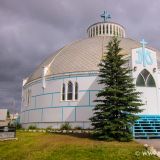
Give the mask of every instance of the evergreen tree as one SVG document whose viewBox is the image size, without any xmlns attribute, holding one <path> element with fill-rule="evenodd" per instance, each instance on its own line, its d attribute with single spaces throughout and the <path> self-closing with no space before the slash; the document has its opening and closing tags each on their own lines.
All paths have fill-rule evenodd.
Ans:
<svg viewBox="0 0 160 160">
<path fill-rule="evenodd" d="M 137 119 L 139 118 L 136 114 L 143 111 L 138 107 L 142 105 L 141 101 L 139 97 L 140 92 L 137 92 L 131 74 L 131 70 L 126 65 L 128 61 L 124 59 L 122 55 L 119 54 L 122 49 L 119 47 L 120 41 L 117 37 L 113 37 L 111 41 L 107 44 L 107 52 L 104 53 L 104 57 L 99 65 L 100 68 L 99 73 L 99 79 L 98 83 L 103 85 L 104 87 L 97 95 L 97 100 L 94 101 L 98 103 L 97 104 L 94 109 L 94 115 L 90 119 L 94 128 L 94 134 L 98 139 L 113 140 L 125 141 L 129 141 L 133 138 L 132 135 L 132 126 Z"/>
</svg>

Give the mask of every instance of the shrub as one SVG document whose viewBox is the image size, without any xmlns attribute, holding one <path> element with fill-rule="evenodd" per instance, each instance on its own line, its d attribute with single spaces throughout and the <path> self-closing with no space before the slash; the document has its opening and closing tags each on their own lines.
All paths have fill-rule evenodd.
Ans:
<svg viewBox="0 0 160 160">
<path fill-rule="evenodd" d="M 31 125 L 27 128 L 33 130 L 38 128 L 35 126 L 37 125 Z"/>
<path fill-rule="evenodd" d="M 48 132 L 48 130 L 52 130 L 52 126 L 48 126 L 46 129 Z"/>
<path fill-rule="evenodd" d="M 71 125 L 67 122 L 63 124 L 62 124 L 60 128 L 62 130 L 70 130 L 71 129 Z"/>
<path fill-rule="evenodd" d="M 17 123 L 16 125 L 16 129 L 21 129 L 22 127 L 20 123 Z"/>
<path fill-rule="evenodd" d="M 74 129 L 77 130 L 81 130 L 84 129 L 80 126 L 75 126 Z"/>
</svg>

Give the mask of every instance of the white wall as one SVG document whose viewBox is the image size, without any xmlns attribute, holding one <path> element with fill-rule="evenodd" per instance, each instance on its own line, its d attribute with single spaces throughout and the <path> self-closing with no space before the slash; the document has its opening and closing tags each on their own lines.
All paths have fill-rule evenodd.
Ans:
<svg viewBox="0 0 160 160">
<path fill-rule="evenodd" d="M 73 124 L 73 125 L 77 125 L 82 126 L 87 128 L 91 125 L 89 119 L 93 114 L 92 110 L 96 103 L 92 101 L 96 100 L 96 94 L 99 92 L 97 91 L 103 87 L 97 83 L 98 77 L 94 74 L 89 74 L 85 73 L 87 74 L 65 76 L 57 77 L 52 77 L 52 79 L 47 79 L 46 83 L 46 87 L 43 91 L 41 82 L 34 83 L 26 87 L 25 90 L 29 88 L 32 89 L 32 99 L 31 106 L 25 106 L 23 101 L 22 108 L 21 123 L 27 126 L 32 123 L 36 122 L 36 125 L 43 127 L 47 127 L 47 125 L 50 125 L 58 127 L 64 122 L 67 121 Z M 137 49 L 133 49 L 131 59 L 131 68 L 138 67 L 132 73 L 134 79 L 134 83 L 136 83 L 136 80 L 140 72 L 145 68 L 151 73 L 154 78 L 156 83 L 156 87 L 137 87 L 137 91 L 144 92 L 141 96 L 142 100 L 145 105 L 141 107 L 145 110 L 140 114 L 155 115 L 160 114 L 160 106 L 159 108 L 160 100 L 160 74 L 158 74 L 156 54 L 154 51 L 147 49 L 150 53 L 153 61 L 152 65 L 143 66 L 143 64 L 137 64 L 136 61 L 138 57 Z M 79 91 L 78 100 L 68 101 L 61 101 L 61 89 L 63 83 L 67 84 L 70 80 L 73 84 L 78 81 L 79 87 Z M 156 72 L 153 72 L 153 68 L 156 68 Z"/>
<path fill-rule="evenodd" d="M 24 89 L 27 90 L 28 88 L 32 88 L 32 95 L 31 106 L 25 106 L 25 101 L 22 105 L 21 124 L 26 123 L 25 127 L 29 124 L 36 123 L 37 125 L 41 125 L 39 123 L 43 124 L 41 127 L 48 125 L 52 122 L 53 123 L 61 123 L 66 121 L 71 123 L 75 123 L 75 125 L 82 126 L 88 128 L 90 125 L 89 119 L 92 115 L 93 114 L 92 110 L 95 104 L 93 101 L 96 97 L 96 94 L 101 87 L 97 83 L 97 76 L 95 75 L 90 75 L 86 74 L 88 75 L 73 76 L 75 75 L 68 77 L 60 77 L 56 79 L 48 80 L 46 82 L 46 87 L 43 91 L 42 87 L 42 83 L 36 83 L 29 86 Z M 68 101 L 69 100 L 63 101 L 61 99 L 61 91 L 62 85 L 64 82 L 67 86 L 68 81 L 72 81 L 72 83 L 78 82 L 78 100 Z"/>
<path fill-rule="evenodd" d="M 138 76 L 143 69 L 144 69 L 148 70 L 153 77 L 155 81 L 156 85 L 156 87 L 137 87 L 137 91 L 138 91 L 142 92 L 141 96 L 140 96 L 144 104 L 144 106 L 140 107 L 144 109 L 144 111 L 140 114 L 151 115 L 155 115 L 160 114 L 160 105 L 159 107 L 160 101 L 160 91 L 159 93 L 160 77 L 158 72 L 157 59 L 156 52 L 151 50 L 147 48 L 145 48 L 145 50 L 148 54 L 146 58 L 148 58 L 148 61 L 153 63 L 147 64 L 146 62 L 145 66 L 143 62 L 144 54 L 141 60 L 138 53 L 138 51 L 142 51 L 142 48 L 137 48 L 132 50 L 131 62 L 131 66 L 133 70 L 132 75 L 134 79 L 134 83 L 136 84 L 136 81 Z M 154 69 L 155 67 L 156 71 L 154 73 Z M 137 62 L 141 62 L 142 63 L 137 63 Z M 136 70 L 134 70 L 135 68 L 136 66 Z"/>
</svg>

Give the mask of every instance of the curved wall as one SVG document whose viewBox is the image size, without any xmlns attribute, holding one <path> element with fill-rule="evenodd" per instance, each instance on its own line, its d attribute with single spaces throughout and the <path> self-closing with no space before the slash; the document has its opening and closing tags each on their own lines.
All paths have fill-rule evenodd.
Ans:
<svg viewBox="0 0 160 160">
<path fill-rule="evenodd" d="M 88 37 L 89 37 L 93 38 L 91 37 L 102 36 L 113 36 L 115 35 L 119 37 L 125 38 L 125 32 L 124 27 L 116 23 L 110 22 L 100 22 L 92 25 L 87 29 Z"/>
<path fill-rule="evenodd" d="M 74 75 L 66 75 L 54 77 L 51 77 L 46 80 L 46 87 L 43 91 L 42 85 L 42 81 L 40 80 L 28 85 L 23 89 L 23 93 L 24 101 L 22 102 L 21 121 L 23 127 L 27 127 L 32 124 L 33 124 L 40 128 L 44 128 L 50 126 L 55 128 L 59 128 L 61 124 L 65 122 L 69 122 L 73 127 L 78 126 L 85 128 L 89 128 L 90 127 L 89 117 L 91 117 L 93 113 L 92 110 L 95 105 L 95 102 L 92 102 L 96 99 L 96 95 L 101 86 L 97 84 L 97 73 L 84 73 L 86 74 Z M 67 84 L 70 80 L 73 84 L 78 81 L 78 100 L 68 100 L 62 101 L 61 97 L 61 91 L 63 83 Z M 32 91 L 31 102 L 27 106 L 25 98 L 25 93 L 28 89 Z"/>
</svg>

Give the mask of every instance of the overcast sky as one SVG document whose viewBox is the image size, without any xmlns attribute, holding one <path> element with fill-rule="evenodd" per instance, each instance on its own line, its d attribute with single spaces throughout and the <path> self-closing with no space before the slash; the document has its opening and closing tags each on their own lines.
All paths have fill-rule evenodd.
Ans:
<svg viewBox="0 0 160 160">
<path fill-rule="evenodd" d="M 84 0 L 12 0 L 0 0 L 0 108 L 8 108 L 12 112 L 20 111 L 22 79 L 32 72 L 37 65 L 45 58 L 61 47 L 75 40 L 85 38 L 86 36 L 86 30 L 88 26 L 98 21 L 101 21 L 100 14 L 105 10 L 111 13 L 112 21 L 122 24 L 126 28 L 127 36 L 139 41 L 143 38 L 153 47 L 160 49 L 160 0 Z"/>
</svg>

